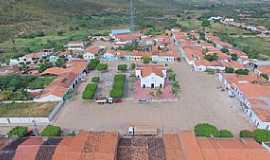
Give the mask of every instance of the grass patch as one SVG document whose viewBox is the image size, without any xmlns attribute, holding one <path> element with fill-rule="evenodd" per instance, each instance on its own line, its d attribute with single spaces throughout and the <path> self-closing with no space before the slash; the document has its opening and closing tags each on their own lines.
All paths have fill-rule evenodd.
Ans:
<svg viewBox="0 0 270 160">
<path fill-rule="evenodd" d="M 0 117 L 47 117 L 54 108 L 57 103 L 36 103 L 32 102 L 34 103 L 16 103 L 4 104 L 0 104 Z"/>
<path fill-rule="evenodd" d="M 53 76 L 47 76 L 43 77 L 39 77 L 34 80 L 28 84 L 28 87 L 31 89 L 41 89 L 46 87 L 57 77 Z"/>
</svg>

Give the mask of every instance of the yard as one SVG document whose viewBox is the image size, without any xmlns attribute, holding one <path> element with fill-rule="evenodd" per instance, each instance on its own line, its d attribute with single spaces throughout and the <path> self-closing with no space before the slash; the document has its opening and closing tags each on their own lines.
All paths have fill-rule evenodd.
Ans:
<svg viewBox="0 0 270 160">
<path fill-rule="evenodd" d="M 54 108 L 57 103 L 36 103 L 32 102 L 34 103 L 18 103 L 0 104 L 0 117 L 47 117 Z"/>
</svg>

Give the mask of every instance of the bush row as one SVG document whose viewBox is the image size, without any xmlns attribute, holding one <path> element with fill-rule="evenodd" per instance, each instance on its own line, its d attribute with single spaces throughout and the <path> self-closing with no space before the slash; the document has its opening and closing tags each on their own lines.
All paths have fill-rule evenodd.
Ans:
<svg viewBox="0 0 270 160">
<path fill-rule="evenodd" d="M 205 137 L 211 137 L 228 138 L 233 137 L 233 135 L 230 131 L 226 130 L 217 130 L 219 129 L 215 126 L 207 123 L 202 123 L 197 125 L 196 124 L 194 131 L 196 136 Z"/>
<path fill-rule="evenodd" d="M 41 133 L 41 136 L 50 137 L 62 136 L 61 135 L 62 132 L 60 127 L 51 125 L 48 125 L 46 128 L 45 127 Z M 25 137 L 28 133 L 28 128 L 23 126 L 19 126 L 15 127 L 8 132 L 8 137 L 11 138 L 18 138 Z"/>
<path fill-rule="evenodd" d="M 97 84 L 95 83 L 89 83 L 86 87 L 83 93 L 82 98 L 85 99 L 92 99 L 94 96 L 97 88 Z"/>
<path fill-rule="evenodd" d="M 114 79 L 114 83 L 112 89 L 110 93 L 110 96 L 114 98 L 120 98 L 124 96 L 124 88 L 125 84 L 126 76 L 122 74 L 117 74 L 119 75 L 115 75 Z"/>
</svg>

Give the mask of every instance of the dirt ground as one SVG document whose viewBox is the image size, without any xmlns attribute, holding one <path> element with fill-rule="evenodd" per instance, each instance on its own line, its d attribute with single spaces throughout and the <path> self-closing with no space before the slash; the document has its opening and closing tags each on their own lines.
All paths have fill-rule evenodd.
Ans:
<svg viewBox="0 0 270 160">
<path fill-rule="evenodd" d="M 238 135 L 240 130 L 245 129 L 253 129 L 241 112 L 239 105 L 236 100 L 230 98 L 223 92 L 216 88 L 220 85 L 215 75 L 209 75 L 205 73 L 192 72 L 190 67 L 184 62 L 177 62 L 169 67 L 172 67 L 177 74 L 177 79 L 181 87 L 181 92 L 179 96 L 179 100 L 175 102 L 140 104 L 134 101 L 132 97 L 126 98 L 123 103 L 110 105 L 99 105 L 93 102 L 88 102 L 81 100 L 81 96 L 75 96 L 68 102 L 65 105 L 54 122 L 64 128 L 73 129 L 81 129 L 98 131 L 107 130 L 117 130 L 124 135 L 127 131 L 129 124 L 139 123 L 155 125 L 160 128 L 164 132 L 173 132 L 183 130 L 192 130 L 197 123 L 207 122 L 215 125 L 221 129 L 229 129 L 236 135 Z M 85 84 L 83 82 L 79 88 L 80 92 Z"/>
</svg>

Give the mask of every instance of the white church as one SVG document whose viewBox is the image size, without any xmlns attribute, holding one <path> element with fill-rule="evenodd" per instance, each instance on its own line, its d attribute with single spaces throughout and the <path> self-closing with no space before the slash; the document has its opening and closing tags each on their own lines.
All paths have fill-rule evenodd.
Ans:
<svg viewBox="0 0 270 160">
<path fill-rule="evenodd" d="M 136 76 L 139 80 L 140 78 L 140 84 L 142 88 L 153 88 L 151 89 L 159 88 L 163 88 L 165 84 L 166 76 L 166 69 L 163 65 L 159 65 L 150 64 L 148 65 L 137 66 L 136 69 Z"/>
</svg>

